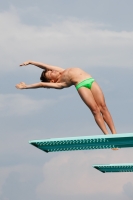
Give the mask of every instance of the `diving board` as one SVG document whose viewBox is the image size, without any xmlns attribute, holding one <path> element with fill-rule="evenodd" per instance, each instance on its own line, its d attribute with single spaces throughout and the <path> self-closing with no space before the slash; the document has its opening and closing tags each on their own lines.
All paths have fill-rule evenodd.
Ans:
<svg viewBox="0 0 133 200">
<path fill-rule="evenodd" d="M 93 165 L 93 167 L 100 171 L 104 173 L 115 172 L 133 172 L 133 163 L 127 163 L 123 164 L 115 164 L 101 165 Z"/>
<path fill-rule="evenodd" d="M 133 147 L 133 133 L 128 133 L 124 134 L 120 134 L 104 135 L 90 136 L 74 137 L 60 138 L 56 138 L 40 140 L 35 140 L 29 141 L 29 143 L 38 148 L 48 153 L 49 152 L 67 151 L 80 150 L 86 150 L 101 149 L 116 148 L 120 148 Z"/>
</svg>

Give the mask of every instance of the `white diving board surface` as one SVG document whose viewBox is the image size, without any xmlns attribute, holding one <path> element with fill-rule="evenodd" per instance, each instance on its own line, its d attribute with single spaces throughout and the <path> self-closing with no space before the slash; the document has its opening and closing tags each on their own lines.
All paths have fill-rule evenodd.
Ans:
<svg viewBox="0 0 133 200">
<path fill-rule="evenodd" d="M 120 172 L 133 172 L 133 163 L 126 163 L 122 164 L 114 164 L 102 165 L 98 164 L 100 165 L 96 164 L 98 165 L 93 165 L 93 167 L 102 172 L 105 173 Z"/>
<path fill-rule="evenodd" d="M 50 139 L 38 140 L 29 141 L 29 143 L 38 148 L 48 153 L 49 152 L 67 151 L 80 150 L 86 150 L 101 149 L 118 148 L 122 148 L 133 147 L 133 133 L 127 133 L 123 134 L 116 134 L 106 135 L 88 136 L 75 137 L 59 138 L 54 138 Z"/>
</svg>

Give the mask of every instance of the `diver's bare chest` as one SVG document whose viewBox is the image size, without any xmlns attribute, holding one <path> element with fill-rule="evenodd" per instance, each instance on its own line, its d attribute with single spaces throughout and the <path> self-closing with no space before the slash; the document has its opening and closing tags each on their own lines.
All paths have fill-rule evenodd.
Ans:
<svg viewBox="0 0 133 200">
<path fill-rule="evenodd" d="M 63 82 L 70 83 L 71 81 L 71 77 L 68 71 L 65 70 L 64 73 L 63 71 L 58 81 L 59 82 Z"/>
<path fill-rule="evenodd" d="M 65 75 L 62 75 L 59 80 L 61 82 L 69 82 L 70 80 L 69 76 Z"/>
</svg>

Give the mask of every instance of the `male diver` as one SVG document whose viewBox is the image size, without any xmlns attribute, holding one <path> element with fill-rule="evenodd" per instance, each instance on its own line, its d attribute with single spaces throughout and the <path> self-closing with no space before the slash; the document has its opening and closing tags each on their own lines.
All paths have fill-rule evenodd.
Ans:
<svg viewBox="0 0 133 200">
<path fill-rule="evenodd" d="M 28 85 L 23 82 L 20 83 L 16 85 L 16 88 L 19 89 L 47 88 L 62 89 L 74 85 L 78 92 L 81 98 L 91 111 L 97 124 L 100 128 L 104 134 L 108 134 L 108 131 L 105 124 L 105 121 L 108 126 L 113 134 L 117 133 L 116 132 L 112 117 L 106 105 L 105 100 L 103 93 L 101 89 L 94 79 L 91 77 L 92 76 L 79 68 L 69 68 L 65 69 L 55 66 L 33 61 L 27 61 L 23 63 L 19 66 L 25 66 L 31 64 L 43 69 L 43 71 L 40 78 L 41 82 L 33 84 Z"/>
</svg>

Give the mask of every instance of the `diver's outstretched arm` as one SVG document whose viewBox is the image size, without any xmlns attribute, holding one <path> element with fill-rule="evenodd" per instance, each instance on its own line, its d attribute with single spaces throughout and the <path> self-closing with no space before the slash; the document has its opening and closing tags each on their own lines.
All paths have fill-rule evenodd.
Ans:
<svg viewBox="0 0 133 200">
<path fill-rule="evenodd" d="M 58 89 L 62 89 L 66 87 L 70 87 L 65 84 L 67 83 L 56 83 L 42 82 L 32 84 L 28 85 L 23 82 L 22 82 L 16 85 L 17 90 L 18 89 L 29 89 L 44 88 L 51 88 Z"/>
<path fill-rule="evenodd" d="M 46 64 L 39 62 L 37 62 L 29 60 L 30 61 L 23 62 L 25 63 L 20 64 L 20 66 L 24 66 L 29 65 L 29 64 L 34 65 L 42 69 L 47 70 L 56 70 L 60 72 L 64 71 L 64 69 L 59 67 Z"/>
</svg>

